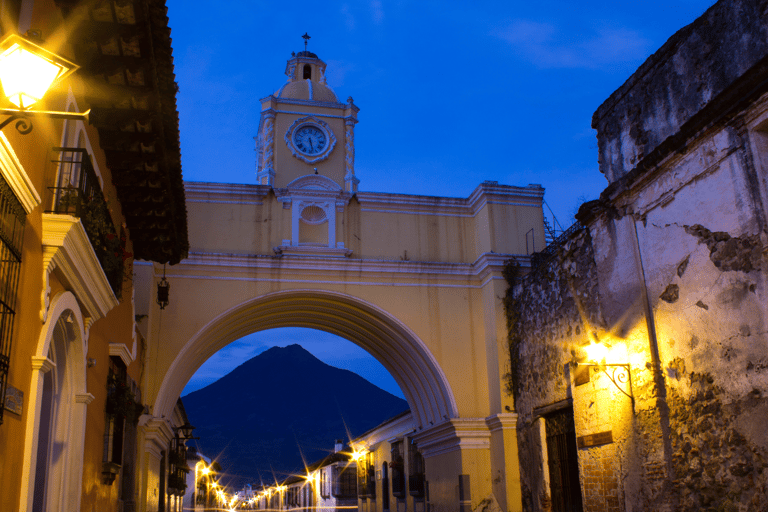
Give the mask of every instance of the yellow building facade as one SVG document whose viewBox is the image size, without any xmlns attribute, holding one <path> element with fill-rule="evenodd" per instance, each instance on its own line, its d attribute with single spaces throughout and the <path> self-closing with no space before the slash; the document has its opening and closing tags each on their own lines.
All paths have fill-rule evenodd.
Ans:
<svg viewBox="0 0 768 512">
<path fill-rule="evenodd" d="M 141 381 L 145 343 L 135 327 L 132 258 L 175 263 L 186 253 L 186 224 L 182 190 L 166 183 L 181 182 L 180 165 L 174 166 L 173 148 L 159 137 L 172 134 L 173 119 L 164 118 L 163 108 L 176 109 L 166 81 L 149 79 L 153 70 L 173 77 L 171 62 L 147 51 L 148 26 L 165 26 L 164 2 L 92 2 L 39 0 L 4 2 L 0 8 L 3 38 L 15 34 L 80 66 L 76 73 L 56 84 L 31 109 L 71 114 L 56 116 L 5 112 L 3 119 L 10 121 L 0 133 L 0 180 L 2 203 L 0 278 L 2 291 L 0 441 L 0 511 L 106 510 L 136 510 L 136 423 L 142 411 Z M 165 184 L 158 189 L 159 194 L 180 195 L 182 202 L 162 210 L 163 221 L 143 209 L 142 201 L 153 201 L 142 184 L 133 182 L 129 172 L 148 165 Z M 170 50 L 170 39 L 160 36 L 153 51 Z M 127 74 L 124 60 L 130 55 L 133 65 Z M 150 151 L 139 149 L 137 133 Z M 147 221 L 154 223 L 155 232 L 147 231 Z M 143 83 L 137 84 L 136 72 L 142 74 Z M 75 114 L 90 111 L 89 119 Z M 145 100 L 151 96 L 157 101 L 151 105 Z"/>
<path fill-rule="evenodd" d="M 306 50 L 287 60 L 285 86 L 263 99 L 257 143 L 257 185 L 185 182 L 190 245 L 189 257 L 171 268 L 147 264 L 136 265 L 137 313 L 148 318 L 139 325 L 148 342 L 145 390 L 151 413 L 142 418 L 146 436 L 142 476 L 149 494 L 160 473 L 159 437 L 178 397 L 195 371 L 214 353 L 236 339 L 259 330 L 289 326 L 314 328 L 340 335 L 367 350 L 387 368 L 399 384 L 411 408 L 416 431 L 412 436 L 424 457 L 433 510 L 456 510 L 458 479 L 466 483 L 467 504 L 474 506 L 492 496 L 504 510 L 520 510 L 514 405 L 502 378 L 509 366 L 506 319 L 502 302 L 507 286 L 501 271 L 510 258 L 525 268 L 531 252 L 545 247 L 541 186 L 514 187 L 484 181 L 467 198 L 433 197 L 360 191 L 354 167 L 354 135 L 359 110 L 351 98 L 341 103 L 324 81 L 325 62 Z M 161 311 L 153 299 L 153 290 L 164 274 L 171 286 L 170 305 Z"/>
</svg>

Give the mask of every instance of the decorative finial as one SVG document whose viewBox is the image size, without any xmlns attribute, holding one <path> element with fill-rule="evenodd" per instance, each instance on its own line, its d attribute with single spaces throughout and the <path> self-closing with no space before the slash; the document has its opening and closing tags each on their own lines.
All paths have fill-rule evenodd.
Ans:
<svg viewBox="0 0 768 512">
<path fill-rule="evenodd" d="M 353 100 L 352 96 L 349 96 L 347 99 L 347 103 L 351 105 L 352 103 L 353 105 Z"/>
<path fill-rule="evenodd" d="M 305 52 L 307 51 L 307 47 L 308 41 L 311 37 L 311 35 L 310 37 L 306 31 L 305 33 L 302 37 L 304 40 L 305 48 Z"/>
</svg>

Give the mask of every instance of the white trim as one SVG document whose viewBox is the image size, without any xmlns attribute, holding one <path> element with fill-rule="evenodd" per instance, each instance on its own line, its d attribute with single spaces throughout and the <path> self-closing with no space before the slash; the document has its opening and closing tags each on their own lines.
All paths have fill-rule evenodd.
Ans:
<svg viewBox="0 0 768 512">
<path fill-rule="evenodd" d="M 134 361 L 135 357 L 125 344 L 121 343 L 109 343 L 109 355 L 112 356 L 119 357 L 123 361 L 126 366 L 130 366 L 130 364 Z"/>
<path fill-rule="evenodd" d="M 49 214 L 43 213 L 42 218 L 42 238 L 44 281 L 43 306 L 40 317 L 44 323 L 47 319 L 48 277 L 53 270 L 63 281 L 65 286 L 73 291 L 84 307 L 86 316 L 90 317 L 93 322 L 103 317 L 119 303 L 103 271 L 80 220 L 69 215 Z"/>
<path fill-rule="evenodd" d="M 57 371 L 63 371 L 65 385 L 56 408 L 56 421 L 52 435 L 57 436 L 63 448 L 61 455 L 50 467 L 49 473 L 51 480 L 49 489 L 58 489 L 51 494 L 47 507 L 51 510 L 79 510 L 82 491 L 83 457 L 87 405 L 93 397 L 86 389 L 86 349 L 83 318 L 77 299 L 70 291 L 57 293 L 51 302 L 50 317 L 41 330 L 31 362 L 33 371 L 30 384 L 28 412 L 25 428 L 23 464 L 21 470 L 22 482 L 19 499 L 19 510 L 25 512 L 32 509 L 34 498 L 35 466 L 38 450 L 38 435 L 42 403 L 44 373 L 60 367 Z M 67 346 L 57 348 L 67 357 L 57 365 L 47 358 L 56 326 L 64 318 L 66 323 L 72 326 L 73 338 L 65 341 Z"/>
<path fill-rule="evenodd" d="M 486 420 L 481 418 L 452 418 L 431 428 L 415 433 L 413 437 L 425 459 L 435 456 L 457 451 L 470 450 L 489 450 L 491 434 L 486 424 Z"/>
<path fill-rule="evenodd" d="M 518 417 L 517 413 L 501 413 L 487 417 L 485 420 L 488 427 L 491 432 L 495 432 L 501 430 L 516 430 Z"/>
<path fill-rule="evenodd" d="M 89 405 L 95 398 L 94 394 L 88 393 L 81 393 L 75 395 L 75 402 L 78 403 L 82 403 L 86 405 Z"/>
<path fill-rule="evenodd" d="M 0 172 L 21 204 L 27 214 L 36 208 L 41 202 L 41 198 L 19 160 L 10 143 L 4 133 L 0 132 Z"/>
<path fill-rule="evenodd" d="M 403 437 L 412 433 L 416 427 L 414 422 L 412 413 L 410 413 L 388 420 L 381 424 L 351 440 L 349 445 L 356 449 L 367 448 L 375 445 L 383 441 L 391 443 Z"/>
<path fill-rule="evenodd" d="M 320 271 L 325 275 L 334 272 L 343 274 L 349 272 L 358 279 L 361 274 L 395 274 L 401 279 L 415 278 L 414 286 L 433 286 L 422 282 L 426 276 L 446 280 L 486 280 L 492 274 L 501 272 L 507 261 L 513 260 L 523 267 L 530 267 L 530 256 L 493 253 L 483 253 L 472 263 L 453 263 L 340 258 L 330 254 L 322 254 L 321 251 L 332 251 L 321 247 L 300 246 L 296 247 L 280 246 L 275 248 L 276 252 L 286 251 L 282 257 L 190 252 L 189 257 L 173 268 L 173 277 L 192 278 L 200 277 L 215 280 L 236 280 L 251 281 L 253 273 L 258 272 L 258 280 L 271 280 L 263 272 L 272 269 L 283 273 L 287 270 L 298 272 L 303 271 L 307 272 Z M 210 271 L 218 272 L 217 268 L 225 267 L 229 269 L 227 276 L 203 276 Z M 313 258 L 299 255 L 302 250 L 308 253 L 316 252 Z M 308 274 L 307 279 L 298 279 L 297 282 L 316 282 Z M 352 284 L 344 279 L 324 282 Z M 335 248 L 336 256 L 347 250 L 343 248 Z M 378 282 L 373 284 L 398 285 L 389 281 L 385 283 Z"/>
<path fill-rule="evenodd" d="M 150 453 L 159 459 L 162 457 L 162 451 L 167 450 L 170 442 L 173 437 L 173 431 L 170 424 L 170 420 L 166 418 L 157 418 L 150 415 L 142 415 L 139 419 L 139 426 L 143 427 L 144 435 L 144 452 Z"/>
</svg>

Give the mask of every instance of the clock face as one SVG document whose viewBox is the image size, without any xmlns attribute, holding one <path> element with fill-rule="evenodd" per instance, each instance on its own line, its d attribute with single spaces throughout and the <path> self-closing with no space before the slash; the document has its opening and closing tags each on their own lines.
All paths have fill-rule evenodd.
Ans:
<svg viewBox="0 0 768 512">
<path fill-rule="evenodd" d="M 318 127 L 310 125 L 305 125 L 296 130 L 293 137 L 294 143 L 297 149 L 306 154 L 311 155 L 315 155 L 323 152 L 327 145 L 327 138 L 324 132 Z"/>
<path fill-rule="evenodd" d="M 335 148 L 336 138 L 330 126 L 324 121 L 313 116 L 307 116 L 294 121 L 285 134 L 284 141 L 294 157 L 308 164 L 313 164 L 327 159 Z"/>
</svg>

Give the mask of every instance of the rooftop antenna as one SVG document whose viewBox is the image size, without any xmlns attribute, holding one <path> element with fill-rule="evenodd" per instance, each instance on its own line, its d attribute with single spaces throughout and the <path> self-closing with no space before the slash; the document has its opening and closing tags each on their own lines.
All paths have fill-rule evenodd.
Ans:
<svg viewBox="0 0 768 512">
<path fill-rule="evenodd" d="M 306 31 L 305 33 L 302 37 L 304 40 L 305 48 L 305 52 L 307 51 L 307 47 L 308 41 L 311 37 L 311 35 L 310 37 Z"/>
</svg>

